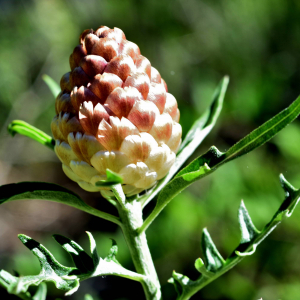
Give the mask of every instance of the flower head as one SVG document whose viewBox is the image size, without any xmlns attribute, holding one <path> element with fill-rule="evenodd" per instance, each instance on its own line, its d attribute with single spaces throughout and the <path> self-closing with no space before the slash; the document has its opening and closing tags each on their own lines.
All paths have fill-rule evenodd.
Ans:
<svg viewBox="0 0 300 300">
<path fill-rule="evenodd" d="M 102 26 L 95 31 L 91 30 L 84 30 L 80 36 L 80 44 L 75 47 L 70 57 L 70 63 L 71 71 L 63 75 L 60 83 L 61 91 L 57 97 L 55 106 L 56 114 L 51 125 L 52 132 L 56 142 L 55 151 L 62 163 L 65 174 L 87 191 L 101 191 L 105 197 L 111 193 L 108 187 L 97 187 L 95 183 L 106 178 L 106 168 L 117 173 L 123 178 L 123 190 L 129 197 L 153 186 L 157 181 L 165 176 L 175 161 L 175 155 L 181 142 L 182 129 L 179 123 L 179 112 L 176 100 L 167 90 L 167 86 L 157 70 L 152 66 L 147 58 L 141 55 L 139 47 L 126 39 L 123 31 L 117 28 L 112 29 Z"/>
</svg>

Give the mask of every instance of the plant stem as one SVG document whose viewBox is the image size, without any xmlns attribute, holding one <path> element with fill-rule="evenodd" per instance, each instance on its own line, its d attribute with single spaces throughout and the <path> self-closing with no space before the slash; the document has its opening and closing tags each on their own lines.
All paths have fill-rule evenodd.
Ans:
<svg viewBox="0 0 300 300">
<path fill-rule="evenodd" d="M 142 207 L 140 202 L 133 200 L 135 201 L 124 203 L 117 206 L 122 224 L 122 230 L 131 254 L 133 262 L 135 266 L 137 272 L 141 274 L 146 275 L 148 279 L 141 283 L 142 284 L 147 300 L 161 300 L 161 293 L 160 284 L 156 272 L 152 259 L 148 246 L 145 233 L 143 232 L 138 235 L 137 230 L 143 223 L 142 214 Z"/>
</svg>

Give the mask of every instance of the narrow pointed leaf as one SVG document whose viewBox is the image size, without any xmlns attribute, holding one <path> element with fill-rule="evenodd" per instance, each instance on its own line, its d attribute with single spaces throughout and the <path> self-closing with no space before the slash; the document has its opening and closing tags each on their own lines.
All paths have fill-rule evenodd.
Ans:
<svg viewBox="0 0 300 300">
<path fill-rule="evenodd" d="M 300 111 L 300 95 L 291 105 L 272 118 L 256 129 L 237 143 L 226 152 L 222 161 L 222 163 L 227 162 L 248 153 L 258 147 L 264 144 L 295 119 L 299 115 Z"/>
<path fill-rule="evenodd" d="M 204 258 L 204 260 L 206 264 L 206 269 L 211 272 L 215 272 L 221 268 L 224 264 L 224 260 L 218 251 L 209 234 L 206 228 L 203 231 L 201 241 L 201 246 Z"/>
<path fill-rule="evenodd" d="M 58 97 L 56 96 L 60 93 L 60 89 L 61 90 L 59 85 L 49 76 L 45 74 L 42 77 L 44 81 L 47 85 L 55 98 Z"/>
<path fill-rule="evenodd" d="M 10 184 L 0 186 L 0 205 L 6 202 L 17 200 L 35 199 L 40 200 L 44 200 L 62 203 L 76 208 L 91 214 L 113 222 L 120 225 L 119 218 L 104 212 L 102 212 L 89 206 L 77 195 L 71 191 L 65 188 L 55 184 L 50 183 L 38 182 L 22 182 L 18 183 Z"/>
<path fill-rule="evenodd" d="M 259 232 L 254 225 L 251 219 L 243 201 L 242 201 L 238 212 L 238 216 L 241 232 L 241 244 L 247 243 L 254 239 L 259 233 Z"/>
<path fill-rule="evenodd" d="M 82 273 L 88 273 L 93 271 L 94 269 L 93 259 L 84 251 L 82 247 L 72 240 L 61 235 L 52 235 L 56 242 L 57 242 L 65 249 L 72 258 L 73 261 L 77 269 L 78 268 L 81 272 Z"/>
<path fill-rule="evenodd" d="M 48 147 L 53 150 L 55 145 L 55 140 L 50 136 L 42 131 L 31 125 L 23 121 L 19 120 L 13 120 L 8 126 L 8 132 L 14 137 L 17 133 L 28 137 Z"/>
<path fill-rule="evenodd" d="M 100 259 L 97 251 L 96 244 L 95 240 L 93 236 L 90 232 L 86 232 L 89 238 L 90 246 L 90 253 L 91 251 L 94 266 L 94 270 L 98 265 L 100 261 Z"/>
</svg>

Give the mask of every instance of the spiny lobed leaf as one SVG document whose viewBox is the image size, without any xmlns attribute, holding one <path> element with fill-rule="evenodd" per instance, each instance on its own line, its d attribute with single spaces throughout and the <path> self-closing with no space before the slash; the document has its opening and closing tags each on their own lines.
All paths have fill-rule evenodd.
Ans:
<svg viewBox="0 0 300 300">
<path fill-rule="evenodd" d="M 300 114 L 300 95 L 291 105 L 245 137 L 232 147 L 225 153 L 219 151 L 216 147 L 212 147 L 203 155 L 196 159 L 183 169 L 160 191 L 155 208 L 146 220 L 140 229 L 140 232 L 145 230 L 165 206 L 178 194 L 194 182 L 210 174 L 223 164 L 243 155 L 262 145 L 269 140 L 290 123 Z"/>
<path fill-rule="evenodd" d="M 57 288 L 66 292 L 66 296 L 76 292 L 79 287 L 80 281 L 93 277 L 99 276 L 114 275 L 127 278 L 141 282 L 148 279 L 143 275 L 124 269 L 117 260 L 116 257 L 118 250 L 117 243 L 113 240 L 112 246 L 107 256 L 103 259 L 98 257 L 95 241 L 92 235 L 88 232 L 91 246 L 92 258 L 87 254 L 80 245 L 69 239 L 60 235 L 53 235 L 54 239 L 63 247 L 72 258 L 76 267 L 66 267 L 60 264 L 49 251 L 42 245 L 28 236 L 22 234 L 18 237 L 24 245 L 37 257 L 40 263 L 41 269 L 39 275 L 17 277 L 10 274 L 3 270 L 0 273 L 0 283 L 11 293 L 16 295 L 25 300 L 43 300 L 46 293 L 44 282 L 53 282 Z M 31 285 L 40 285 L 40 286 L 33 298 L 27 290 Z"/>
<path fill-rule="evenodd" d="M 194 281 L 183 275 L 175 272 L 173 272 L 173 276 L 169 282 L 173 283 L 178 295 L 177 300 L 187 300 L 205 286 L 232 268 L 246 256 L 252 255 L 255 251 L 257 247 L 281 222 L 284 217 L 290 217 L 300 199 L 300 190 L 293 187 L 281 174 L 280 177 L 280 181 L 285 192 L 285 199 L 269 223 L 266 224 L 262 231 L 258 231 L 255 227 L 242 200 L 241 205 L 240 204 L 238 215 L 241 232 L 241 238 L 240 243 L 230 256 L 224 261 L 210 237 L 206 229 L 203 230 L 201 246 L 204 257 L 205 263 L 199 258 L 196 260 L 195 265 L 196 269 L 201 273 L 200 277 Z"/>
<path fill-rule="evenodd" d="M 115 223 L 120 225 L 119 218 L 104 212 L 98 210 L 86 204 L 78 195 L 67 189 L 58 185 L 52 183 L 36 182 L 19 182 L 21 183 L 16 183 L 4 185 L 0 186 L 0 205 L 7 202 L 17 200 L 35 199 L 40 200 L 44 200 L 62 203 L 76 208 L 91 214 L 97 216 Z"/>
</svg>

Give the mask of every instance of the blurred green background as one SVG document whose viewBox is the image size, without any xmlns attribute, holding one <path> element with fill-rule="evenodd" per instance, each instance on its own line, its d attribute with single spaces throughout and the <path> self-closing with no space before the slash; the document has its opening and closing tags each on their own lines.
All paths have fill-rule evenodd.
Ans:
<svg viewBox="0 0 300 300">
<path fill-rule="evenodd" d="M 62 173 L 60 162 L 50 150 L 24 137 L 11 138 L 6 131 L 7 124 L 14 119 L 25 120 L 50 134 L 50 123 L 54 113 L 54 99 L 42 79 L 42 74 L 48 74 L 58 82 L 63 74 L 69 70 L 69 55 L 77 44 L 79 34 L 86 28 L 96 28 L 102 25 L 121 28 L 125 32 L 127 39 L 138 44 L 142 52 L 160 72 L 168 84 L 169 90 L 177 99 L 181 112 L 181 122 L 184 134 L 209 103 L 215 87 L 224 74 L 229 74 L 231 79 L 223 111 L 216 127 L 195 153 L 194 158 L 214 145 L 223 151 L 292 102 L 300 92 L 300 2 L 296 0 L 172 0 L 155 0 L 149 1 L 125 0 L 0 0 L 0 113 L 1 137 L 0 150 L 1 184 L 23 181 L 50 181 L 72 189 L 83 197 L 89 204 L 112 213 L 115 212 L 96 194 L 82 191 Z M 166 282 L 174 269 L 194 279 L 199 275 L 193 266 L 195 259 L 201 256 L 200 239 L 202 228 L 206 227 L 223 256 L 228 256 L 239 242 L 237 215 L 238 205 L 243 198 L 256 226 L 260 228 L 268 222 L 279 206 L 284 196 L 277 176 L 282 172 L 291 183 L 300 188 L 300 123 L 296 120 L 262 148 L 224 166 L 207 178 L 193 185 L 171 202 L 147 231 L 150 246 L 166 300 L 176 299 L 173 287 Z M 0 206 L 0 267 L 10 272 L 17 270 L 21 275 L 36 274 L 39 270 L 38 260 L 18 241 L 17 234 L 24 233 L 41 242 L 53 252 L 61 263 L 71 265 L 70 260 L 50 236 L 54 233 L 64 234 L 88 248 L 88 240 L 85 231 L 91 231 L 96 237 L 100 254 L 105 256 L 111 243 L 110 238 L 114 238 L 119 244 L 119 260 L 125 267 L 133 268 L 123 237 L 116 226 L 63 205 L 33 201 L 21 201 Z M 205 288 L 191 299 L 245 300 L 252 299 L 276 300 L 300 299 L 300 211 L 298 207 L 291 218 L 283 223 L 257 250 L 253 256 L 247 258 L 235 268 Z M 140 285 L 125 279 L 106 277 L 83 282 L 78 293 L 65 299 L 80 300 L 89 292 L 98 300 L 144 299 Z M 65 298 L 62 293 L 49 284 L 48 300 Z M 0 288 L 0 299 L 19 299 Z M 153 203 L 144 210 L 146 215 L 152 210 Z"/>
</svg>

